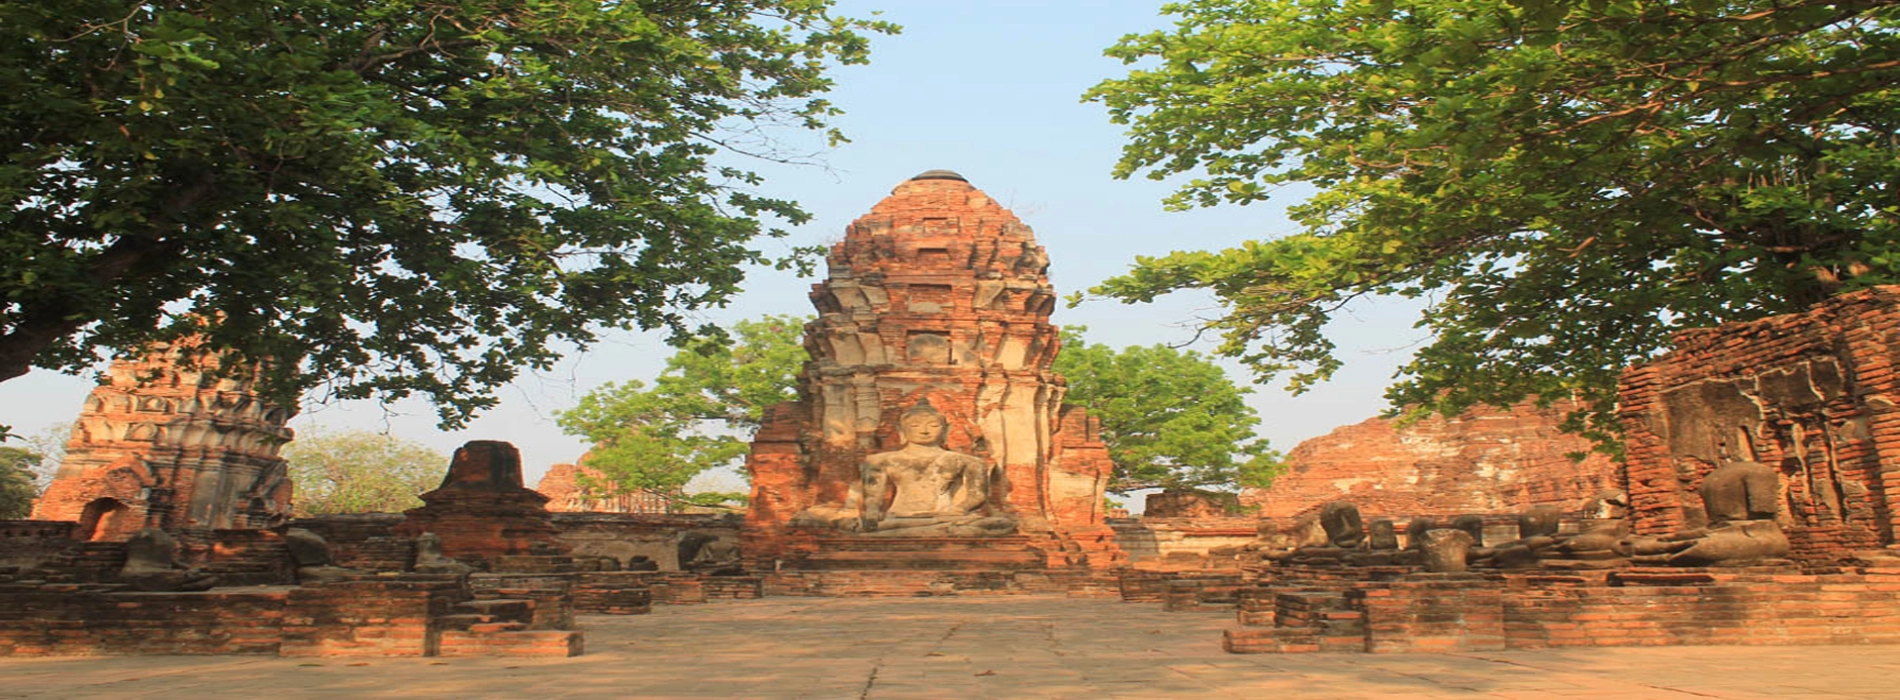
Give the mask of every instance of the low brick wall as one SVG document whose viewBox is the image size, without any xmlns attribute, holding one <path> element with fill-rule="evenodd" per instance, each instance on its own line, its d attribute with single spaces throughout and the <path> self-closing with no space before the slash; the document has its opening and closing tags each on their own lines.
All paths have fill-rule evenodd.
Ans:
<svg viewBox="0 0 1900 700">
<path fill-rule="evenodd" d="M 467 606 L 463 583 L 450 576 L 419 580 L 369 580 L 297 587 L 275 586 L 173 593 L 134 592 L 116 584 L 0 584 L 0 656 L 80 656 L 156 654 L 272 654 L 289 657 L 432 656 L 442 653 L 445 637 L 455 654 L 572 655 L 581 651 L 580 632 L 564 630 L 527 631 L 527 620 L 504 620 Z M 531 617 L 534 601 L 514 601 L 510 606 Z"/>
<path fill-rule="evenodd" d="M 1237 587 L 1244 576 L 1238 570 L 1224 569 L 1180 569 L 1143 567 L 1118 569 L 1115 573 L 1120 597 L 1124 602 L 1167 602 L 1171 590 L 1191 590 L 1198 585 Z M 1211 599 L 1217 596 L 1192 593 L 1194 596 Z"/>
<path fill-rule="evenodd" d="M 114 586 L 56 584 L 36 587 L 0 587 L 0 656 L 175 654 L 276 654 L 283 643 L 283 624 L 290 590 L 282 588 L 240 592 L 166 593 L 116 592 Z"/>
<path fill-rule="evenodd" d="M 1823 574 L 1760 572 L 1702 574 L 1665 571 L 1619 573 L 1600 583 L 1589 581 L 1568 585 L 1544 585 L 1508 597 L 1504 607 L 1507 636 L 1512 648 L 1655 645 L 1790 645 L 1900 643 L 1900 570 Z"/>
<path fill-rule="evenodd" d="M 574 613 L 581 614 L 633 615 L 650 613 L 654 601 L 653 588 L 647 581 L 648 574 L 636 572 L 601 572 L 595 573 L 577 574 L 570 590 Z"/>
<path fill-rule="evenodd" d="M 1224 648 L 1235 653 L 1275 653 L 1312 651 L 1437 652 L 1589 646 L 1705 645 L 1788 645 L 1900 643 L 1900 567 L 1804 573 L 1789 569 L 1638 569 L 1609 572 L 1556 573 L 1414 574 L 1387 581 L 1313 580 L 1269 582 L 1242 589 L 1238 596 L 1237 628 L 1225 632 Z"/>
<path fill-rule="evenodd" d="M 574 602 L 570 592 L 577 577 L 572 574 L 489 574 L 478 573 L 469 575 L 468 586 L 476 601 L 502 599 L 533 601 L 532 617 L 528 629 L 543 630 L 559 630 L 573 627 Z"/>
<path fill-rule="evenodd" d="M 1118 546 L 1127 553 L 1129 562 L 1137 564 L 1185 560 L 1199 562 L 1208 557 L 1211 550 L 1248 545 L 1257 540 L 1260 521 L 1255 518 L 1221 517 L 1201 518 L 1142 518 L 1110 518 L 1107 525 L 1113 529 Z"/>
<path fill-rule="evenodd" d="M 764 595 L 843 597 L 912 597 L 1046 593 L 1063 593 L 1082 596 L 1107 596 L 1113 581 L 1112 574 L 1085 569 L 1061 571 L 1000 571 L 988 572 L 907 570 L 783 571 L 762 576 L 762 591 Z"/>
<path fill-rule="evenodd" d="M 281 656 L 434 656 L 437 637 L 431 619 L 448 615 L 463 592 L 455 581 L 385 582 L 367 581 L 293 588 L 290 592 L 282 632 Z"/>
<path fill-rule="evenodd" d="M 632 557 L 643 556 L 658 565 L 662 571 L 679 571 L 682 567 L 678 559 L 682 540 L 689 535 L 701 538 L 709 537 L 736 543 L 738 535 L 737 519 L 720 515 L 677 514 L 556 513 L 552 517 L 559 539 L 571 547 L 574 556 L 596 556 L 612 559 L 624 566 Z"/>
<path fill-rule="evenodd" d="M 1192 580 L 1168 580 L 1163 601 L 1164 610 L 1175 612 L 1185 612 L 1209 610 L 1232 609 L 1236 607 L 1238 591 L 1242 586 L 1242 576 L 1236 573 Z"/>
</svg>

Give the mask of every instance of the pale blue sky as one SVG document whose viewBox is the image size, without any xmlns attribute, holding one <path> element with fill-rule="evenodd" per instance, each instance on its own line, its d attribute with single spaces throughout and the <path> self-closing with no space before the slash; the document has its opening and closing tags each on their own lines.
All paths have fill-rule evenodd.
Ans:
<svg viewBox="0 0 1900 700">
<path fill-rule="evenodd" d="M 788 244 L 807 245 L 837 240 L 847 225 L 909 176 L 934 168 L 956 170 L 1030 224 L 1050 254 L 1052 281 L 1064 296 L 1126 270 L 1136 257 L 1186 249 L 1216 249 L 1292 231 L 1277 206 L 1232 207 L 1181 213 L 1165 212 L 1159 202 L 1171 187 L 1147 180 L 1117 181 L 1109 175 L 1122 143 L 1122 127 L 1109 123 L 1104 108 L 1078 100 L 1091 85 L 1127 70 L 1101 53 L 1122 35 L 1165 27 L 1156 2 L 1108 1 L 961 0 L 956 2 L 841 2 L 843 14 L 862 16 L 877 8 L 906 31 L 874 41 L 871 65 L 840 68 L 831 100 L 848 113 L 836 121 L 853 142 L 817 155 L 824 167 L 748 163 L 767 175 L 766 193 L 799 200 L 815 219 L 795 230 Z M 617 335 L 542 376 L 525 377 L 500 392 L 503 403 L 460 432 L 436 431 L 431 408 L 421 404 L 308 406 L 292 427 L 383 427 L 447 452 L 468 439 L 506 439 L 521 448 L 531 484 L 550 464 L 575 460 L 585 445 L 555 428 L 551 414 L 601 382 L 653 378 L 669 351 L 656 335 Z M 1263 415 L 1262 433 L 1282 451 L 1334 427 L 1364 420 L 1382 408 L 1381 389 L 1422 333 L 1411 328 L 1412 311 L 1397 303 L 1378 303 L 1334 325 L 1347 367 L 1338 380 L 1297 398 L 1276 387 L 1261 387 L 1250 401 Z M 1211 312 L 1207 297 L 1178 294 L 1157 304 L 1128 306 L 1098 300 L 1055 312 L 1056 323 L 1088 325 L 1090 341 L 1117 345 L 1188 342 L 1191 319 Z M 37 372 L 0 385 L 0 423 L 30 434 L 76 415 L 91 380 Z M 766 270 L 755 272 L 734 306 L 706 316 L 729 321 L 765 313 L 811 313 L 804 291 L 815 281 Z M 815 140 L 787 132 L 787 152 L 815 152 Z"/>
</svg>

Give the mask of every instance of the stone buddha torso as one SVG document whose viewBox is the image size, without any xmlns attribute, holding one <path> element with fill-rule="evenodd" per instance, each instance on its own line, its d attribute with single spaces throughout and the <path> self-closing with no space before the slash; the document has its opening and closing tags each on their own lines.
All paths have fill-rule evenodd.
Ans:
<svg viewBox="0 0 1900 700">
<path fill-rule="evenodd" d="M 914 535 L 971 536 L 1006 534 L 1014 530 L 1015 519 L 1000 515 L 990 493 L 993 471 L 985 459 L 945 449 L 942 445 L 947 424 L 942 415 L 924 403 L 905 413 L 900 420 L 900 431 L 906 443 L 901 449 L 868 455 L 861 466 L 863 532 Z"/>
</svg>

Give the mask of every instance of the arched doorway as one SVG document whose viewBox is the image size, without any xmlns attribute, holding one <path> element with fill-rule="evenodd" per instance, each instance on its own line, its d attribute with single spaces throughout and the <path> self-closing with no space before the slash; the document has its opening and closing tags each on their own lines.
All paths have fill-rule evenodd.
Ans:
<svg viewBox="0 0 1900 700">
<path fill-rule="evenodd" d="M 119 500 L 112 498 L 99 498 L 89 503 L 83 508 L 76 533 L 78 538 L 88 541 L 100 541 L 108 538 L 125 524 L 121 520 L 129 516 L 129 507 Z"/>
</svg>

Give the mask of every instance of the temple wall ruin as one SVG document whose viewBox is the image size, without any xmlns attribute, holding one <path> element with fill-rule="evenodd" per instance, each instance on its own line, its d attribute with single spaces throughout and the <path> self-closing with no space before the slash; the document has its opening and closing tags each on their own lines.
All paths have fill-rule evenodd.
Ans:
<svg viewBox="0 0 1900 700">
<path fill-rule="evenodd" d="M 676 501 L 669 494 L 646 490 L 623 493 L 609 486 L 604 496 L 583 488 L 583 479 L 601 479 L 600 472 L 573 464 L 554 464 L 535 485 L 535 490 L 548 498 L 547 510 L 557 513 L 595 513 L 666 514 Z"/>
<path fill-rule="evenodd" d="M 1260 517 L 1287 518 L 1310 515 L 1327 502 L 1347 499 L 1370 517 L 1452 516 L 1461 514 L 1514 513 L 1543 504 L 1570 510 L 1606 489 L 1620 488 L 1611 459 L 1592 451 L 1592 442 L 1556 428 L 1573 404 L 1561 403 L 1543 409 L 1527 403 L 1505 410 L 1480 406 L 1452 419 L 1434 415 L 1402 428 L 1393 419 L 1374 418 L 1301 443 L 1286 455 L 1291 469 L 1276 478 L 1267 489 L 1244 489 L 1241 503 L 1258 508 Z M 1587 454 L 1580 462 L 1571 455 Z"/>
<path fill-rule="evenodd" d="M 1780 475 L 1781 521 L 1800 559 L 1823 560 L 1850 555 L 1853 551 L 1893 543 L 1897 513 L 1891 499 L 1900 486 L 1900 430 L 1900 376 L 1893 371 L 1900 348 L 1900 286 L 1862 290 L 1832 298 L 1808 312 L 1679 333 L 1669 354 L 1626 371 L 1621 382 L 1621 416 L 1626 429 L 1628 487 L 1634 530 L 1656 535 L 1701 525 L 1701 502 L 1693 487 L 1722 460 L 1757 460 L 1776 468 Z"/>
<path fill-rule="evenodd" d="M 254 389 L 254 370 L 223 367 L 221 356 L 189 338 L 155 345 L 140 359 L 115 361 L 107 371 L 107 381 L 92 391 L 83 405 L 58 474 L 34 506 L 33 519 L 78 522 L 79 538 L 120 541 L 143 527 L 169 530 L 267 527 L 288 518 L 292 487 L 278 449 L 292 438 L 285 424 L 295 410 L 266 402 Z"/>
<path fill-rule="evenodd" d="M 1891 603 L 1900 586 L 1900 569 L 1874 569 L 1859 572 L 1805 573 L 1791 571 L 1637 570 L 1586 574 L 1514 573 L 1482 577 L 1453 574 L 1411 574 L 1399 580 L 1373 581 L 1297 575 L 1284 584 L 1268 581 L 1242 587 L 1238 594 L 1238 627 L 1225 631 L 1224 649 L 1238 653 L 1359 652 L 1388 653 L 1448 652 L 1604 646 L 1878 644 L 1900 643 L 1900 610 Z"/>
</svg>

